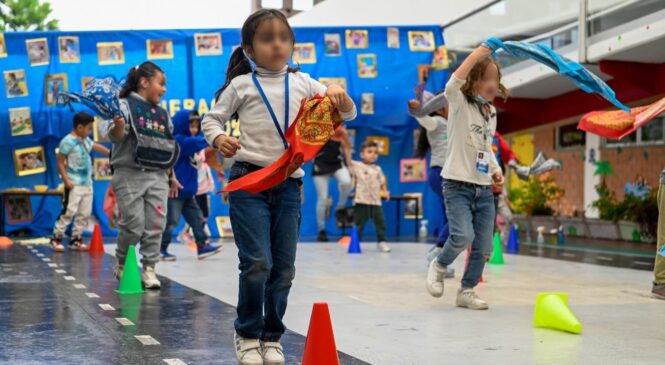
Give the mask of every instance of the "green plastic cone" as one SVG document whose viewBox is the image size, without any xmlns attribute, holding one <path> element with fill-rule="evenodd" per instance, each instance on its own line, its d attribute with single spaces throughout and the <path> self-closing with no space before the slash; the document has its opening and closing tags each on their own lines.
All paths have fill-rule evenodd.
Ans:
<svg viewBox="0 0 665 365">
<path fill-rule="evenodd" d="M 115 291 L 120 294 L 134 294 L 143 293 L 141 279 L 138 265 L 137 263 L 135 246 L 131 245 L 128 250 L 125 262 L 125 264 L 119 289 Z"/>
<path fill-rule="evenodd" d="M 498 232 L 495 232 L 493 240 L 493 250 L 492 255 L 490 259 L 489 264 L 498 265 L 503 265 L 504 263 L 503 253 L 500 236 Z"/>
<path fill-rule="evenodd" d="M 568 306 L 567 301 L 569 295 L 562 293 L 539 293 L 537 297 L 534 313 L 534 319 L 533 323 L 534 327 L 547 328 L 578 334 L 582 332 L 582 325 L 577 319 Z"/>
</svg>

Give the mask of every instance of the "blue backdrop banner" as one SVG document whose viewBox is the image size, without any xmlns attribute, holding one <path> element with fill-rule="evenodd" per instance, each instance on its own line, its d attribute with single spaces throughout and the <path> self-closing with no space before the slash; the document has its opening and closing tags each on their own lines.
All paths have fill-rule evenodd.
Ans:
<svg viewBox="0 0 665 365">
<path fill-rule="evenodd" d="M 232 50 L 240 44 L 239 29 L 201 29 L 194 30 L 59 32 L 19 32 L 5 33 L 5 53 L 0 42 L 0 68 L 3 72 L 3 86 L 0 96 L 0 160 L 1 172 L 0 189 L 15 188 L 33 189 L 35 185 L 47 185 L 53 189 L 62 183 L 57 171 L 55 150 L 63 137 L 72 130 L 72 114 L 86 107 L 74 104 L 74 111 L 53 105 L 53 96 L 58 90 L 81 91 L 86 78 L 112 75 L 119 79 L 125 76 L 129 68 L 149 59 L 156 63 L 166 72 L 168 90 L 161 103 L 172 115 L 179 110 L 193 108 L 204 114 L 212 106 L 214 93 L 224 83 L 226 67 Z M 343 78 L 349 93 L 359 108 L 358 118 L 347 125 L 355 142 L 354 159 L 359 159 L 358 147 L 368 137 L 382 137 L 389 154 L 380 157 L 378 162 L 386 173 L 391 194 L 419 193 L 423 195 L 424 217 L 430 221 L 430 233 L 437 228 L 441 219 L 440 204 L 425 182 L 400 182 L 400 160 L 412 158 L 414 150 L 414 133 L 419 126 L 407 113 L 407 100 L 414 97 L 413 88 L 419 81 L 421 71 L 431 65 L 437 48 L 444 45 L 440 26 L 422 26 L 335 28 L 295 28 L 297 47 L 295 61 L 299 62 L 302 71 L 317 79 L 328 78 Z M 11 216 L 4 222 L 9 232 L 28 228 L 34 235 L 49 235 L 62 206 L 58 197 L 32 197 L 32 221 L 18 222 Z M 105 179 L 104 156 L 93 153 L 99 173 L 94 182 L 94 198 L 93 213 L 107 236 L 116 235 L 103 212 L 103 200 L 110 181 Z M 311 177 L 311 164 L 306 164 L 302 235 L 311 236 L 317 233 L 315 217 L 316 193 Z M 401 216 L 402 234 L 414 235 L 413 220 L 396 211 L 395 202 L 386 202 L 384 206 L 390 235 L 394 235 L 397 215 Z M 442 88 L 449 75 L 444 62 L 430 73 L 426 88 L 434 93 Z M 222 203 L 221 195 L 212 195 L 210 225 L 213 235 L 218 233 L 215 217 L 228 215 L 228 205 Z M 337 192 L 335 181 L 331 180 L 331 196 L 336 202 Z M 329 232 L 337 232 L 332 218 L 327 223 Z M 94 137 L 101 143 L 111 146 L 98 132 Z M 237 123 L 229 123 L 229 132 L 237 132 Z M 23 148 L 43 147 L 43 157 L 36 151 Z M 365 234 L 371 235 L 373 228 L 369 226 Z"/>
</svg>

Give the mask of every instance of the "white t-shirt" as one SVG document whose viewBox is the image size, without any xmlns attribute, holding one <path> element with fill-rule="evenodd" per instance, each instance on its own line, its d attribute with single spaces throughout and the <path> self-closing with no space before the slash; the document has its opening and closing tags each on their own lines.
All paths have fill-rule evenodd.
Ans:
<svg viewBox="0 0 665 365">
<path fill-rule="evenodd" d="M 263 167 L 267 166 L 278 160 L 285 151 L 282 139 L 277 130 L 267 108 L 252 79 L 252 74 L 248 73 L 234 78 L 229 85 L 220 96 L 215 105 L 205 116 L 202 122 L 202 129 L 208 143 L 212 145 L 215 139 L 224 132 L 224 125 L 237 110 L 241 137 L 240 142 L 241 148 L 235 156 L 236 161 L 246 162 Z M 257 66 L 257 78 L 269 102 L 284 133 L 286 134 L 284 117 L 285 113 L 285 89 L 284 78 L 287 73 L 286 65 L 281 71 L 271 71 Z M 303 72 L 288 73 L 289 81 L 289 127 L 293 124 L 301 105 L 302 98 L 309 99 L 318 94 L 325 95 L 326 87 Z M 352 120 L 356 117 L 356 110 L 355 105 L 350 112 L 340 114 L 345 121 Z M 300 168 L 291 177 L 298 178 L 304 176 L 304 171 Z"/>
<path fill-rule="evenodd" d="M 491 105 L 490 119 L 486 120 L 477 104 L 468 102 L 461 89 L 465 82 L 452 75 L 445 88 L 445 95 L 449 103 L 448 132 L 448 141 L 447 156 L 442 175 L 444 179 L 461 181 L 481 185 L 493 185 L 491 174 L 495 171 L 500 170 L 498 163 L 492 149 L 492 139 L 496 129 L 496 109 Z"/>
</svg>

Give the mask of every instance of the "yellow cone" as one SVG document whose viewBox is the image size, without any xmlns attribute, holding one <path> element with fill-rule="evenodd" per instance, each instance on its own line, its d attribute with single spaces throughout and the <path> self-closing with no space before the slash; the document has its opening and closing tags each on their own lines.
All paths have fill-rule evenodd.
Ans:
<svg viewBox="0 0 665 365">
<path fill-rule="evenodd" d="M 549 328 L 578 334 L 582 332 L 582 325 L 577 319 L 568 306 L 567 301 L 569 295 L 562 293 L 539 293 L 537 297 L 534 313 L 534 319 L 533 323 L 534 327 Z"/>
</svg>

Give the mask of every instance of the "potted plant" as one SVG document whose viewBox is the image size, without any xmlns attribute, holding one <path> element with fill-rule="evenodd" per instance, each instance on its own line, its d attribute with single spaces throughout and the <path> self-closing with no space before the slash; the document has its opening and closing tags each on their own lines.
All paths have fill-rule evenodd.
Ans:
<svg viewBox="0 0 665 365">
<path fill-rule="evenodd" d="M 535 235 L 535 230 L 541 226 L 545 227 L 546 232 L 559 228 L 559 223 L 553 215 L 554 213 L 552 206 L 564 193 L 564 189 L 557 186 L 553 177 L 548 174 L 544 174 L 538 177 L 531 176 L 527 182 L 518 188 L 509 190 L 509 198 L 514 211 L 519 214 L 524 214 L 530 229 Z"/>
<path fill-rule="evenodd" d="M 606 180 L 607 176 L 615 173 L 608 161 L 601 161 L 596 163 L 596 170 L 593 174 L 601 176 L 601 182 L 595 188 L 598 194 L 599 198 L 591 204 L 599 211 L 599 219 L 590 218 L 586 220 L 589 233 L 592 238 L 607 239 L 615 240 L 620 238 L 619 228 L 616 223 L 619 219 L 620 215 L 620 209 L 614 192 L 607 187 Z"/>
</svg>

